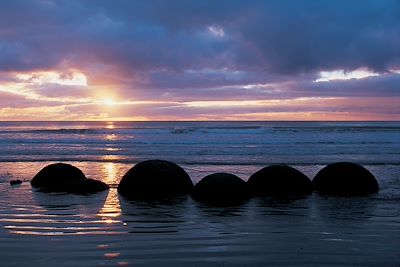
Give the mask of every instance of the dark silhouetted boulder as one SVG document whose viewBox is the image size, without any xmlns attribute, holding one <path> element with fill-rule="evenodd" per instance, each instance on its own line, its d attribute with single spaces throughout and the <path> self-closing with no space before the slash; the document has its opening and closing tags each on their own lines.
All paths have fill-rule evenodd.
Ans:
<svg viewBox="0 0 400 267">
<path fill-rule="evenodd" d="M 235 175 L 227 173 L 215 173 L 205 177 L 196 184 L 192 196 L 193 198 L 201 202 L 204 202 L 211 205 L 220 206 L 226 206 L 239 204 L 246 200 L 250 198 L 250 192 L 247 183 Z"/>
<path fill-rule="evenodd" d="M 98 192 L 105 191 L 109 189 L 109 185 L 101 181 L 96 180 L 92 179 L 81 179 L 72 182 L 69 184 L 69 188 L 68 192 L 79 194 L 90 194 Z"/>
<path fill-rule="evenodd" d="M 74 181 L 81 180 L 86 178 L 84 174 L 80 169 L 69 164 L 61 163 L 55 163 L 57 164 L 52 164 L 45 167 L 36 174 L 31 181 L 31 185 L 35 187 L 39 187 L 47 190 L 54 191 L 64 191 L 67 185 Z"/>
<path fill-rule="evenodd" d="M 378 192 L 379 188 L 378 182 L 370 172 L 362 166 L 354 163 L 343 162 L 339 162 L 328 165 L 318 172 L 313 181 L 315 190 L 323 194 L 330 195 L 342 195 L 346 196 L 370 194 Z"/>
<path fill-rule="evenodd" d="M 287 196 L 304 195 L 311 194 L 313 190 L 313 186 L 311 180 L 305 175 L 301 172 L 294 168 L 286 165 L 271 165 L 260 170 L 255 173 L 251 176 L 247 182 L 253 195 L 258 196 Z"/>
<path fill-rule="evenodd" d="M 176 164 L 165 160 L 147 160 L 137 164 L 126 173 L 121 180 L 118 186 L 118 191 L 123 197 L 134 199 L 155 199 L 175 197 L 176 196 L 189 194 L 193 188 L 193 184 L 189 176 L 186 171 Z"/>
<path fill-rule="evenodd" d="M 18 179 L 16 180 L 12 180 L 10 181 L 10 185 L 17 185 L 22 184 L 22 181 Z"/>
<path fill-rule="evenodd" d="M 34 187 L 40 188 L 41 190 L 49 192 L 64 192 L 82 194 L 88 194 L 106 190 L 110 187 L 102 182 L 90 179 L 87 179 L 83 172 L 80 169 L 69 164 L 61 163 L 55 163 L 57 164 L 52 164 L 45 167 L 36 174 L 31 181 L 31 185 Z"/>
</svg>

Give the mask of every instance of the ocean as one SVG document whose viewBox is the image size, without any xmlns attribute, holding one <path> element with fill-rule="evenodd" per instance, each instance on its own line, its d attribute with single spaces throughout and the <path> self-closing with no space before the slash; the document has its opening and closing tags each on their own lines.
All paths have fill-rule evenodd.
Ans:
<svg viewBox="0 0 400 267">
<path fill-rule="evenodd" d="M 400 266 L 400 122 L 0 122 L 0 266 L 213 266 L 322 266 Z M 219 208 L 203 205 L 188 197 L 178 199 L 172 203 L 128 201 L 117 194 L 116 187 L 125 172 L 137 163 L 148 159 L 163 159 L 173 161 L 185 169 L 196 184 L 203 176 L 216 172 L 231 172 L 246 181 L 253 172 L 271 164 L 288 164 L 302 171 L 311 179 L 327 164 L 339 161 L 349 161 L 361 164 L 375 175 L 380 185 L 379 193 L 362 197 L 325 197 L 315 193 L 307 197 L 295 199 L 254 198 L 239 206 Z M 103 181 L 111 185 L 110 191 L 87 196 L 58 193 L 43 193 L 32 188 L 29 182 L 42 167 L 55 162 L 65 162 L 81 168 L 87 177 Z M 18 186 L 11 186 L 8 181 L 21 178 L 24 182 Z"/>
</svg>

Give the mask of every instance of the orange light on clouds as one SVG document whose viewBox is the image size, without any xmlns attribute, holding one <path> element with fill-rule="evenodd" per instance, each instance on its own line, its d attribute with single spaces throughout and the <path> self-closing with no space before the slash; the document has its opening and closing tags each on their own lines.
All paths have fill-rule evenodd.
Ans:
<svg viewBox="0 0 400 267">
<path fill-rule="evenodd" d="M 76 120 L 99 121 L 137 121 L 160 120 L 398 120 L 398 97 L 289 97 L 285 99 L 273 99 L 274 94 L 283 95 L 285 90 L 289 90 L 296 85 L 290 81 L 281 83 L 253 83 L 242 85 L 242 88 L 249 91 L 249 97 L 237 100 L 234 94 L 231 98 L 211 97 L 205 100 L 195 98 L 191 96 L 186 96 L 187 100 L 181 100 L 169 99 L 165 97 L 160 100 L 153 98 L 136 99 L 128 95 L 126 90 L 119 90 L 118 84 L 111 83 L 101 84 L 90 75 L 76 69 L 72 69 L 65 71 L 10 72 L 0 83 L 0 98 L 9 100 L 0 102 L 0 120 Z M 379 74 L 363 68 L 348 72 L 341 70 L 320 73 L 320 77 L 313 82 L 328 82 L 336 80 L 362 79 L 386 74 Z M 271 99 L 252 97 L 252 92 L 258 90 L 272 92 Z M 400 73 L 399 69 L 393 69 L 390 73 Z M 111 157 L 106 159 L 111 161 L 116 159 Z M 374 112 L 369 108 L 374 106 Z M 114 137 L 109 136 L 109 141 Z M 109 128 L 114 127 L 110 123 Z M 90 77 L 90 84 L 87 77 Z"/>
<path fill-rule="evenodd" d="M 76 87 L 76 86 L 88 88 L 87 78 L 84 73 L 77 71 L 58 72 L 56 71 L 43 71 L 39 72 L 9 73 L 9 80 L 0 84 L 0 92 L 4 92 L 23 97 L 27 99 L 36 100 L 44 102 L 77 103 L 91 103 L 93 100 L 87 97 L 82 97 L 75 95 L 66 95 L 57 97 L 55 96 L 49 96 L 38 91 L 36 88 L 39 87 L 51 89 L 53 85 L 63 86 L 67 88 L 70 86 Z"/>
</svg>

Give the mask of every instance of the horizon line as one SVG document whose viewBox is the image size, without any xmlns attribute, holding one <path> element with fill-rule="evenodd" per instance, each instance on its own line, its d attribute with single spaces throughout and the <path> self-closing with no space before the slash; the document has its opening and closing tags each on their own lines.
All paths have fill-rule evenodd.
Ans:
<svg viewBox="0 0 400 267">
<path fill-rule="evenodd" d="M 0 120 L 0 123 L 7 122 L 399 122 L 400 124 L 400 120 Z"/>
</svg>

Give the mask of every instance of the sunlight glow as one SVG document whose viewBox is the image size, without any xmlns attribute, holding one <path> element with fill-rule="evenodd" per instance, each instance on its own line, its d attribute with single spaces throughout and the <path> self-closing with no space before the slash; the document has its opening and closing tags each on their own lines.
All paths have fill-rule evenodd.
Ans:
<svg viewBox="0 0 400 267">
<path fill-rule="evenodd" d="M 116 105 L 116 102 L 112 99 L 103 99 L 102 102 L 103 104 L 108 106 L 112 106 Z"/>
<path fill-rule="evenodd" d="M 360 68 L 353 71 L 336 70 L 332 71 L 321 71 L 319 74 L 319 78 L 313 81 L 316 82 L 327 82 L 337 80 L 345 80 L 356 79 L 360 79 L 377 76 L 380 76 L 380 74 L 376 73 L 364 68 Z"/>
</svg>

